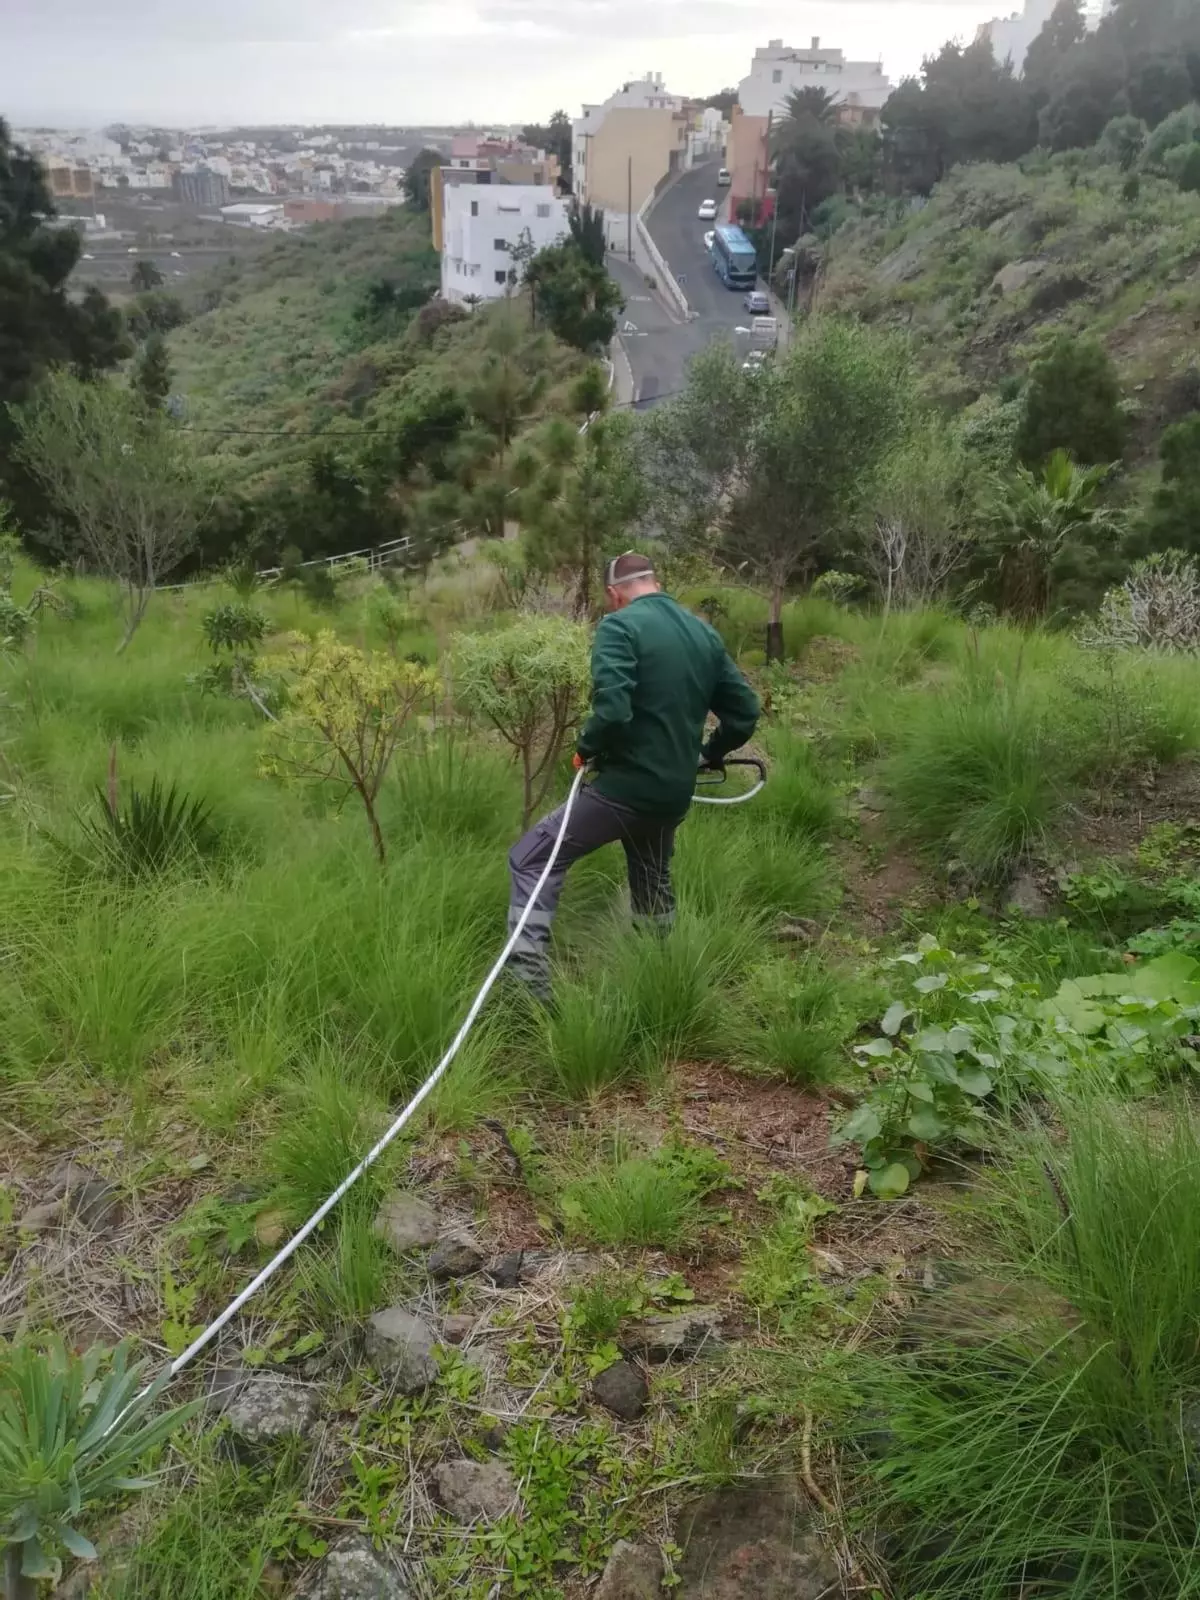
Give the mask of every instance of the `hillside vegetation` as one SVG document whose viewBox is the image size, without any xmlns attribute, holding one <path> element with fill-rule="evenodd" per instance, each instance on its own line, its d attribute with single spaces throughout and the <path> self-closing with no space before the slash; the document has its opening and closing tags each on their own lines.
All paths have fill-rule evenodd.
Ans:
<svg viewBox="0 0 1200 1600">
<path fill-rule="evenodd" d="M 1196 408 L 1200 387 L 1195 351 L 1200 318 L 1200 194 L 1182 192 L 1172 180 L 1148 173 L 1133 187 L 1118 163 L 1084 162 L 1073 156 L 955 168 L 927 201 L 900 215 L 865 217 L 841 227 L 829 243 L 819 293 L 820 305 L 908 331 L 935 396 L 954 409 L 987 396 L 1013 395 L 1049 341 L 1063 333 L 1098 339 L 1112 357 L 1121 381 L 1137 458 L 1153 451 L 1164 428 Z"/>
<path fill-rule="evenodd" d="M 1133 649 L 1102 656 L 1036 627 L 971 626 L 929 608 L 883 615 L 809 597 L 782 609 L 783 662 L 759 672 L 767 792 L 738 810 L 697 810 L 679 834 L 679 924 L 665 941 L 629 930 L 617 847 L 573 870 L 556 930 L 554 1011 L 498 990 L 459 1060 L 398 1141 L 170 1393 L 209 1399 L 152 1458 L 162 1470 L 133 1508 L 122 1483 L 21 1511 L 40 1461 L 69 1481 L 70 1457 L 39 1432 L 0 1492 L 0 1541 L 50 1565 L 100 1543 L 90 1591 L 97 1600 L 243 1600 L 337 1591 L 345 1566 L 425 1600 L 585 1600 L 609 1561 L 695 1600 L 736 1592 L 803 1600 L 865 1592 L 997 1600 L 1034 1581 L 1066 1600 L 1196 1600 L 1194 1479 L 1200 1134 L 1188 1102 L 1200 1015 L 1194 810 L 1200 714 L 1198 665 Z M 421 582 L 349 574 L 317 603 L 296 582 L 160 594 L 124 656 L 109 589 L 15 567 L 4 664 L 0 1097 L 0 1399 L 58 1334 L 73 1348 L 129 1336 L 153 1366 L 186 1346 L 354 1166 L 443 1051 L 503 938 L 509 847 L 529 799 L 500 727 L 526 713 L 558 799 L 586 689 L 587 628 L 528 608 L 571 605 L 508 550 L 498 564 L 449 561 Z M 704 572 L 684 597 L 716 619 L 739 655 L 761 635 L 767 601 Z M 329 740 L 358 727 L 396 741 L 367 810 Z M 12 1407 L 0 1410 L 0 1444 L 20 1434 Z"/>
</svg>

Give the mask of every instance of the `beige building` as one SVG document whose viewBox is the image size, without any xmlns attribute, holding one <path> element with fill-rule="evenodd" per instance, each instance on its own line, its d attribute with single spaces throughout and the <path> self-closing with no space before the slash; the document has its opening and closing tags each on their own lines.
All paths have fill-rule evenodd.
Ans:
<svg viewBox="0 0 1200 1600">
<path fill-rule="evenodd" d="M 604 210 L 608 248 L 619 251 L 627 248 L 629 224 L 662 181 L 686 164 L 693 119 L 682 98 L 667 93 L 660 74 L 648 74 L 644 79 L 626 84 L 603 104 L 586 106 L 573 126 L 573 165 L 575 192 L 579 202 Z"/>
<path fill-rule="evenodd" d="M 840 49 L 822 48 L 820 39 L 814 36 L 808 49 L 786 46 L 780 39 L 756 50 L 749 73 L 739 84 L 738 105 L 734 107 L 726 148 L 726 164 L 731 174 L 731 202 L 735 216 L 740 202 L 752 202 L 756 215 L 762 212 L 768 189 L 770 124 L 786 115 L 789 95 L 804 88 L 822 88 L 836 104 L 837 121 L 850 126 L 874 126 L 894 88 L 879 62 L 850 62 Z"/>
</svg>

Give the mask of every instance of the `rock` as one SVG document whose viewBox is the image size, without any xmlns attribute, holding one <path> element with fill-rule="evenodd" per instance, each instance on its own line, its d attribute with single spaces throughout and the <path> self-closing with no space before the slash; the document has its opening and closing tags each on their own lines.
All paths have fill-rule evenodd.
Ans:
<svg viewBox="0 0 1200 1600">
<path fill-rule="evenodd" d="M 218 1366 L 208 1374 L 205 1385 L 204 1409 L 207 1413 L 218 1415 L 225 1413 L 249 1379 L 250 1375 L 244 1367 Z"/>
<path fill-rule="evenodd" d="M 997 272 L 992 281 L 992 287 L 1003 295 L 1011 295 L 1019 292 L 1043 272 L 1045 263 L 1039 260 L 1028 260 L 1009 263 Z"/>
<path fill-rule="evenodd" d="M 523 1260 L 521 1277 L 526 1281 L 541 1278 L 553 1279 L 565 1285 L 576 1283 L 591 1277 L 604 1268 L 606 1262 L 599 1256 L 585 1251 L 525 1251 Z"/>
<path fill-rule="evenodd" d="M 411 1394 L 424 1390 L 437 1377 L 438 1367 L 432 1353 L 437 1338 L 426 1322 L 403 1307 L 395 1306 L 371 1315 L 366 1327 L 365 1348 L 367 1358 L 381 1375 L 389 1380 L 400 1393 Z"/>
<path fill-rule="evenodd" d="M 472 1316 L 465 1314 L 449 1314 L 443 1318 L 442 1329 L 442 1338 L 444 1343 L 452 1345 L 461 1345 L 472 1330 L 476 1319 Z"/>
<path fill-rule="evenodd" d="M 524 1250 L 507 1253 L 489 1265 L 486 1270 L 488 1276 L 496 1287 L 504 1289 L 514 1288 L 519 1285 L 524 1257 Z"/>
<path fill-rule="evenodd" d="M 1050 915 L 1051 908 L 1048 900 L 1031 872 L 1023 872 L 1014 879 L 1005 898 L 1005 909 L 1030 919 L 1043 919 Z"/>
<path fill-rule="evenodd" d="M 356 1533 L 344 1536 L 336 1542 L 318 1564 L 310 1570 L 293 1592 L 293 1600 L 411 1600 L 410 1593 L 400 1573 L 377 1553 L 367 1538 Z"/>
<path fill-rule="evenodd" d="M 383 1202 L 375 1219 L 374 1230 L 398 1254 L 432 1246 L 438 1238 L 439 1228 L 437 1213 L 429 1203 L 417 1195 L 405 1190 L 397 1190 L 388 1195 Z"/>
<path fill-rule="evenodd" d="M 272 1443 L 287 1438 L 305 1438 L 312 1431 L 320 1412 L 320 1394 L 316 1388 L 272 1374 L 255 1374 L 247 1379 L 225 1410 L 232 1434 L 237 1441 L 252 1446 Z"/>
<path fill-rule="evenodd" d="M 64 1212 L 74 1216 L 86 1227 L 94 1231 L 115 1228 L 121 1222 L 122 1210 L 118 1188 L 88 1167 L 69 1159 L 55 1167 L 49 1178 L 48 1199 L 61 1202 Z"/>
<path fill-rule="evenodd" d="M 624 1329 L 620 1336 L 620 1343 L 627 1353 L 653 1362 L 689 1358 L 705 1350 L 714 1350 L 721 1345 L 720 1331 L 721 1315 L 717 1308 L 699 1306 L 673 1313 L 651 1316 Z"/>
<path fill-rule="evenodd" d="M 644 1412 L 648 1396 L 648 1386 L 641 1372 L 628 1361 L 620 1360 L 598 1374 L 592 1383 L 591 1390 L 594 1399 L 612 1413 L 626 1421 L 636 1421 Z"/>
<path fill-rule="evenodd" d="M 473 1237 L 465 1231 L 456 1231 L 441 1238 L 431 1252 L 428 1262 L 429 1271 L 434 1280 L 444 1281 L 469 1275 L 481 1269 L 485 1259 L 484 1251 Z"/>
<path fill-rule="evenodd" d="M 273 1250 L 277 1248 L 283 1243 L 287 1233 L 286 1217 L 281 1210 L 270 1210 L 261 1214 L 256 1218 L 254 1230 L 256 1242 L 263 1248 Z"/>
<path fill-rule="evenodd" d="M 638 1545 L 622 1540 L 614 1546 L 598 1585 L 593 1594 L 593 1600 L 660 1600 L 663 1565 L 658 1549 L 644 1545 Z"/>
<path fill-rule="evenodd" d="M 43 1232 L 60 1227 L 64 1220 L 64 1208 L 61 1199 L 44 1203 L 33 1207 L 17 1221 L 17 1229 L 32 1232 Z"/>
<path fill-rule="evenodd" d="M 681 1579 L 677 1600 L 831 1600 L 843 1594 L 837 1565 L 818 1534 L 811 1527 L 812 1509 L 800 1490 L 791 1484 L 777 1487 L 734 1488 L 715 1492 L 694 1503 L 680 1521 L 678 1537 L 686 1552 L 678 1568 Z"/>
<path fill-rule="evenodd" d="M 458 1521 L 465 1524 L 480 1518 L 489 1522 L 498 1520 L 510 1510 L 516 1497 L 516 1484 L 511 1472 L 502 1462 L 494 1460 L 482 1463 L 464 1458 L 456 1461 L 444 1462 L 435 1467 L 432 1476 L 437 1498 Z"/>
<path fill-rule="evenodd" d="M 123 1215 L 123 1208 L 117 1188 L 106 1180 L 96 1177 L 66 1196 L 66 1206 L 84 1226 L 94 1232 L 114 1230 L 119 1226 Z"/>
</svg>

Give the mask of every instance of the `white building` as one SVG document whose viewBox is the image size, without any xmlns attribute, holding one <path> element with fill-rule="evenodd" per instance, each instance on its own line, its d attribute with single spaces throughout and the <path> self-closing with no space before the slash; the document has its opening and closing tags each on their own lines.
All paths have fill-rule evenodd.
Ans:
<svg viewBox="0 0 1200 1600">
<path fill-rule="evenodd" d="M 237 202 L 220 208 L 220 214 L 223 221 L 231 224 L 264 228 L 282 226 L 285 220 L 283 205 L 276 205 L 251 202 Z"/>
<path fill-rule="evenodd" d="M 1010 61 L 1016 74 L 1021 74 L 1030 47 L 1050 20 L 1058 0 L 1026 0 L 1023 11 L 1002 19 L 998 18 L 980 25 L 978 36 L 989 40 L 998 64 Z M 1085 21 L 1090 31 L 1097 28 L 1101 19 L 1112 9 L 1112 0 L 1102 0 L 1101 5 L 1085 12 Z"/>
<path fill-rule="evenodd" d="M 515 264 L 511 249 L 528 241 L 536 251 L 558 242 L 568 233 L 569 202 L 548 186 L 460 183 L 447 182 L 442 189 L 441 297 L 458 304 L 474 297 L 485 300 L 503 297 L 508 291 Z"/>
<path fill-rule="evenodd" d="M 750 117 L 780 116 L 786 112 L 789 95 L 799 90 L 813 87 L 823 89 L 843 108 L 846 122 L 875 121 L 894 89 L 880 62 L 849 62 L 841 49 L 822 49 L 820 38 L 813 36 L 809 50 L 785 46 L 781 40 L 772 40 L 755 51 L 749 75 L 739 84 L 738 100 L 743 115 Z"/>
</svg>

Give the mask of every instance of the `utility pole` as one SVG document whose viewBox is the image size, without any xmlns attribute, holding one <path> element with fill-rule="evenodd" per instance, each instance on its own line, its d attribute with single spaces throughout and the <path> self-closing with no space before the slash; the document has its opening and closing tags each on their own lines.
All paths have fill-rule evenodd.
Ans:
<svg viewBox="0 0 1200 1600">
<path fill-rule="evenodd" d="M 632 211 L 632 154 L 627 159 L 627 254 L 629 262 L 632 263 L 634 258 L 633 252 Z"/>
</svg>

